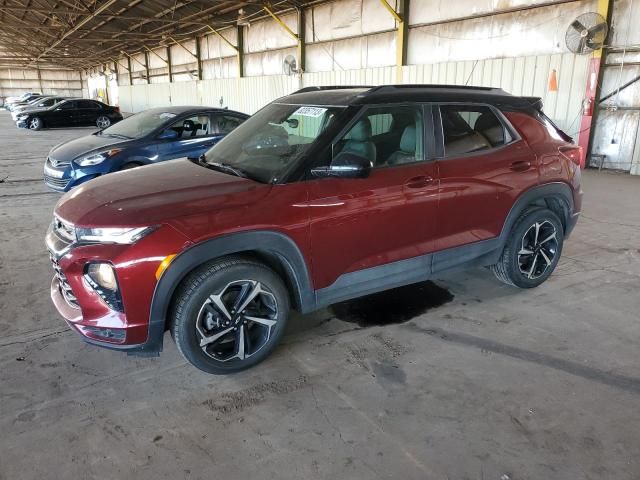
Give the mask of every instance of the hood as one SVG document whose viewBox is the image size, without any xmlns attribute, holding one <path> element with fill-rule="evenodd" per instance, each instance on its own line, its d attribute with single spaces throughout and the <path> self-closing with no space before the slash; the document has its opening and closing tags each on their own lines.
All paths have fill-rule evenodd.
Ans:
<svg viewBox="0 0 640 480">
<path fill-rule="evenodd" d="M 187 160 L 173 160 L 106 175 L 83 184 L 62 197 L 55 209 L 56 215 L 69 222 L 84 227 L 103 227 L 150 226 L 168 222 L 179 217 L 201 213 L 209 214 L 223 208 L 236 207 L 253 203 L 264 197 L 272 186 L 211 170 Z"/>
<path fill-rule="evenodd" d="M 55 147 L 50 151 L 49 156 L 59 161 L 71 161 L 79 157 L 91 153 L 96 150 L 105 150 L 115 146 L 122 147 L 126 143 L 132 141 L 129 139 L 123 139 L 99 135 L 88 135 L 64 143 Z"/>
<path fill-rule="evenodd" d="M 38 113 L 45 112 L 49 110 L 49 107 L 43 107 L 37 108 L 33 107 L 35 108 L 29 108 L 15 113 L 22 114 L 23 114 L 30 113 L 28 114 L 34 113 Z M 24 105 L 19 105 L 19 107 L 24 107 Z M 14 112 L 18 109 L 14 107 Z"/>
</svg>

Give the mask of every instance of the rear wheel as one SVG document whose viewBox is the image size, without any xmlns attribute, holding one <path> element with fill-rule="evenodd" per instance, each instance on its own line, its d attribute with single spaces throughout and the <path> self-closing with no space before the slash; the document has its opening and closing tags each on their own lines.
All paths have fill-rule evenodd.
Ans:
<svg viewBox="0 0 640 480">
<path fill-rule="evenodd" d="M 285 285 L 277 274 L 261 263 L 241 258 L 228 258 L 207 264 L 188 276 L 177 291 L 172 312 L 170 329 L 178 349 L 185 359 L 198 368 L 208 373 L 219 374 L 233 373 L 253 366 L 268 356 L 278 343 L 284 331 L 289 313 L 289 299 Z"/>
<path fill-rule="evenodd" d="M 96 123 L 97 127 L 103 129 L 109 127 L 111 124 L 111 120 L 106 116 L 102 115 L 97 118 Z"/>
<path fill-rule="evenodd" d="M 40 130 L 43 126 L 43 122 L 41 118 L 39 117 L 32 117 L 29 121 L 28 123 L 29 129 L 36 131 Z"/>
<path fill-rule="evenodd" d="M 526 210 L 514 224 L 499 261 L 491 267 L 496 277 L 503 282 L 521 288 L 533 288 L 543 283 L 553 272 L 560 258 L 563 244 L 564 232 L 562 224 L 557 215 L 550 210 L 542 208 Z"/>
</svg>

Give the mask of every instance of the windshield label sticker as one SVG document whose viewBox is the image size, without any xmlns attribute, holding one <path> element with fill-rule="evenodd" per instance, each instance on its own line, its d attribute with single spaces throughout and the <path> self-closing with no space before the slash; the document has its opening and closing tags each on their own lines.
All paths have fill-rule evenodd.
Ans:
<svg viewBox="0 0 640 480">
<path fill-rule="evenodd" d="M 309 117 L 316 118 L 322 116 L 327 110 L 327 108 L 307 106 L 303 106 L 296 110 L 292 115 L 296 115 Z"/>
</svg>

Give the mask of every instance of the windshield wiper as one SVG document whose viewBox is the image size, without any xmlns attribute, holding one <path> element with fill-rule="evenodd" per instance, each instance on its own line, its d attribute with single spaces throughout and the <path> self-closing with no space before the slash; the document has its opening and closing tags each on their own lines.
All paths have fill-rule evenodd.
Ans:
<svg viewBox="0 0 640 480">
<path fill-rule="evenodd" d="M 243 170 L 225 163 L 219 162 L 210 162 L 206 161 L 205 156 L 203 155 L 198 158 L 198 163 L 206 167 L 225 173 L 229 173 L 235 176 L 244 178 L 248 178 L 248 174 Z"/>
</svg>

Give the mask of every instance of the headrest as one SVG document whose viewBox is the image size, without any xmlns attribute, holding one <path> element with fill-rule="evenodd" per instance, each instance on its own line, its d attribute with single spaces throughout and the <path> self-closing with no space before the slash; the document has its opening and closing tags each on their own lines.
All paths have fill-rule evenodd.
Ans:
<svg viewBox="0 0 640 480">
<path fill-rule="evenodd" d="M 371 124 L 368 118 L 363 118 L 356 123 L 351 130 L 349 134 L 349 139 L 353 141 L 365 142 L 371 140 L 372 130 Z"/>
<path fill-rule="evenodd" d="M 410 153 L 414 153 L 416 149 L 416 128 L 412 125 L 405 128 L 401 137 L 400 144 L 400 150 L 404 152 Z"/>
<path fill-rule="evenodd" d="M 183 130 L 186 131 L 193 131 L 197 128 L 195 128 L 195 123 L 191 120 L 184 120 L 183 125 Z"/>
<path fill-rule="evenodd" d="M 481 132 L 497 126 L 501 125 L 499 121 L 493 113 L 487 112 L 481 114 L 477 119 L 475 123 L 474 129 Z"/>
</svg>

